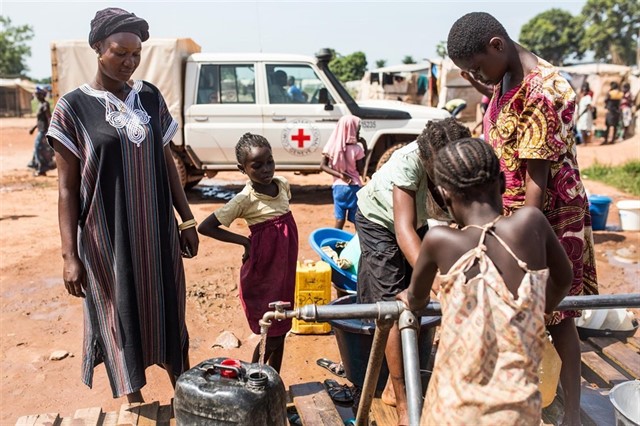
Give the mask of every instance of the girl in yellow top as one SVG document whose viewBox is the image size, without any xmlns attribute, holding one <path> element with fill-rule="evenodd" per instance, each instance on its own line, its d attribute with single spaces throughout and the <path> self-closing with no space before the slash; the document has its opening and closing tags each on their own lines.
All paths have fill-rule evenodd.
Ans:
<svg viewBox="0 0 640 426">
<path fill-rule="evenodd" d="M 236 154 L 239 170 L 249 177 L 246 187 L 224 206 L 214 212 L 197 229 L 202 234 L 223 241 L 241 245 L 245 248 L 240 278 L 240 297 L 244 311 L 252 331 L 256 334 L 260 333 L 259 319 L 269 310 L 268 303 L 276 301 L 289 301 L 293 306 L 295 286 L 296 265 L 298 254 L 298 229 L 288 206 L 291 196 L 289 184 L 283 177 L 274 176 L 275 165 L 270 144 L 263 136 L 247 133 L 240 138 L 236 146 Z M 285 335 L 291 327 L 291 320 L 273 322 L 268 332 L 264 360 L 278 372 L 281 366 Z M 221 228 L 221 224 L 227 227 L 237 218 L 245 219 L 251 232 L 250 236 L 246 237 Z M 252 362 L 259 362 L 259 344 L 254 351 Z"/>
</svg>

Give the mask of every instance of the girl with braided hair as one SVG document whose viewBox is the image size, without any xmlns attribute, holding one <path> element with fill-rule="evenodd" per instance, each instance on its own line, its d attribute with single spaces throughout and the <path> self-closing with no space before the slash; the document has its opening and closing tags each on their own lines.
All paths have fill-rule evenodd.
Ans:
<svg viewBox="0 0 640 426">
<path fill-rule="evenodd" d="M 470 130 L 452 117 L 439 122 L 430 121 L 416 140 L 397 150 L 364 187 L 358 193 L 358 210 L 356 214 L 356 224 L 361 250 L 358 273 L 357 298 L 358 303 L 373 303 L 385 300 L 394 300 L 396 294 L 408 287 L 412 269 L 418 256 L 421 239 L 426 231 L 428 219 L 450 220 L 433 182 L 433 156 L 438 149 L 454 140 L 470 136 Z M 385 352 L 390 377 L 382 397 L 385 403 L 396 406 L 399 424 L 408 424 L 408 419 L 400 334 L 396 324 L 391 330 Z"/>
<path fill-rule="evenodd" d="M 485 139 L 494 149 L 506 178 L 506 190 L 503 196 L 503 209 L 507 215 L 527 205 L 540 209 L 546 216 L 572 263 L 573 277 L 570 295 L 589 295 L 598 293 L 593 236 L 587 196 L 580 176 L 574 133 L 575 93 L 567 81 L 555 67 L 513 41 L 499 21 L 488 13 L 474 12 L 463 16 L 454 23 L 448 35 L 447 50 L 453 62 L 481 83 L 492 85 L 493 93 L 484 119 Z M 574 318 L 580 316 L 580 311 L 563 311 L 554 313 L 547 319 L 547 326 L 562 362 L 560 380 L 564 395 L 565 411 L 563 425 L 580 425 L 580 345 Z"/>
<path fill-rule="evenodd" d="M 447 145 L 437 153 L 435 164 L 435 181 L 444 201 L 458 228 L 439 226 L 428 231 L 422 243 L 409 288 L 396 296 L 412 310 L 418 310 L 427 305 L 434 281 L 439 285 L 438 299 L 443 307 L 439 346 L 422 413 L 421 424 L 455 425 L 468 424 L 531 425 L 541 423 L 541 401 L 538 385 L 537 369 L 542 356 L 545 312 L 550 313 L 568 292 L 572 278 L 571 265 L 567 256 L 544 214 L 534 207 L 524 207 L 509 217 L 503 217 L 502 194 L 505 188 L 504 174 L 500 172 L 499 161 L 490 146 L 480 139 L 462 139 Z"/>
</svg>

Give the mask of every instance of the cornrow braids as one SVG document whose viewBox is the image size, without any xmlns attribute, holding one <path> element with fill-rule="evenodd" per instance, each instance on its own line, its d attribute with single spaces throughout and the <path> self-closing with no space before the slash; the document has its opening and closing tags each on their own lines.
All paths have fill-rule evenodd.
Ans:
<svg viewBox="0 0 640 426">
<path fill-rule="evenodd" d="M 473 12 L 465 15 L 460 18 L 454 23 L 449 32 L 447 42 L 447 53 L 454 62 L 457 60 L 467 60 L 477 54 L 485 52 L 491 38 L 498 36 L 509 40 L 507 32 L 500 22 L 490 14 L 483 12 Z"/>
<path fill-rule="evenodd" d="M 437 184 L 452 192 L 462 195 L 466 197 L 481 189 L 480 187 L 494 182 L 500 177 L 500 168 L 499 161 L 491 146 L 482 139 L 472 138 L 463 138 L 455 141 L 445 146 L 437 153 L 435 165 L 435 180 Z"/>
<path fill-rule="evenodd" d="M 458 139 L 471 137 L 470 129 L 452 117 L 439 121 L 432 121 L 428 122 L 423 131 L 418 137 L 417 141 L 421 158 L 428 161 L 432 160 L 439 149 L 451 142 Z"/>
<path fill-rule="evenodd" d="M 244 164 L 247 156 L 251 149 L 257 147 L 265 147 L 271 150 L 271 146 L 265 137 L 260 135 L 247 132 L 248 133 L 243 134 L 239 140 L 236 145 L 235 150 L 236 157 L 238 164 Z"/>
</svg>

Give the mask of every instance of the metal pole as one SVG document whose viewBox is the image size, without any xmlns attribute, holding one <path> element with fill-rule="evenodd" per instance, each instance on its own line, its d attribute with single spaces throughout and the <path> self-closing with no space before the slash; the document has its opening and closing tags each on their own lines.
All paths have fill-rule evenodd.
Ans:
<svg viewBox="0 0 640 426">
<path fill-rule="evenodd" d="M 364 381 L 356 417 L 356 426 L 367 426 L 368 422 L 369 414 L 373 399 L 385 351 L 386 345 L 390 330 L 394 322 L 394 319 L 382 319 L 376 321 L 376 329 L 374 334 L 373 341 Z"/>
<path fill-rule="evenodd" d="M 640 293 L 630 293 L 628 294 L 604 295 L 574 296 L 568 296 L 563 299 L 554 311 L 572 310 L 593 309 L 628 308 L 635 308 L 640 307 Z M 441 308 L 439 302 L 430 302 L 425 308 L 417 312 L 416 315 L 423 316 L 428 316 L 441 315 Z"/>
<path fill-rule="evenodd" d="M 294 310 L 280 313 L 266 313 L 272 315 L 274 319 L 296 318 L 308 321 L 327 321 L 333 319 L 372 319 L 389 318 L 398 319 L 401 312 L 405 309 L 401 302 L 390 301 L 371 304 L 327 305 L 306 305 Z M 574 296 L 568 296 L 557 306 L 556 311 L 569 310 L 621 308 L 640 308 L 640 293 L 630 293 L 630 294 Z M 441 315 L 441 308 L 439 302 L 430 302 L 425 308 L 415 313 L 419 316 L 436 316 Z"/>
<path fill-rule="evenodd" d="M 401 314 L 398 322 L 398 326 L 401 334 L 403 357 L 408 413 L 410 426 L 416 426 L 419 424 L 422 407 L 422 387 L 421 382 L 417 335 L 418 331 L 418 320 L 414 314 L 410 311 L 404 310 Z"/>
</svg>

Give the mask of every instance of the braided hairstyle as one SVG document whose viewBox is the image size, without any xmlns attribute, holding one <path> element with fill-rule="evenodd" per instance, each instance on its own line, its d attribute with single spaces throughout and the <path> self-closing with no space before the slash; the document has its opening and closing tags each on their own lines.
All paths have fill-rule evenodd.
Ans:
<svg viewBox="0 0 640 426">
<path fill-rule="evenodd" d="M 235 150 L 236 157 L 238 164 L 243 165 L 245 162 L 248 154 L 252 148 L 261 147 L 265 147 L 271 150 L 271 146 L 265 137 L 260 135 L 247 132 L 248 133 L 243 134 L 239 140 L 236 145 Z"/>
<path fill-rule="evenodd" d="M 482 191 L 482 187 L 490 185 L 499 179 L 500 173 L 499 161 L 491 146 L 482 139 L 472 138 L 465 138 L 450 143 L 437 152 L 435 167 L 435 179 L 436 183 L 451 192 L 459 194 L 468 199 L 470 195 Z"/>
<path fill-rule="evenodd" d="M 431 168 L 437 152 L 444 146 L 455 140 L 463 138 L 469 138 L 471 135 L 469 128 L 462 124 L 452 116 L 441 121 L 429 121 L 426 125 L 422 133 L 418 136 L 417 140 L 420 156 Z M 428 173 L 431 174 L 431 169 Z"/>
<path fill-rule="evenodd" d="M 457 60 L 467 60 L 480 53 L 484 53 L 491 39 L 497 36 L 509 41 L 509 37 L 505 29 L 496 18 L 489 14 L 484 12 L 472 12 L 463 16 L 456 21 L 451 28 L 448 35 L 447 46 L 447 53 L 454 62 Z"/>
</svg>

